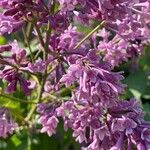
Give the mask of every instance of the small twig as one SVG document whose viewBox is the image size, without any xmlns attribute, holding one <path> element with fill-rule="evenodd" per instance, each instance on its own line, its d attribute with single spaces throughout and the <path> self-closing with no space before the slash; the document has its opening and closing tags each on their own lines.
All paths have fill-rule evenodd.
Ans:
<svg viewBox="0 0 150 150">
<path fill-rule="evenodd" d="M 34 62 L 34 56 L 31 48 L 30 43 L 27 36 L 26 32 L 24 28 L 22 28 L 22 30 L 24 37 L 26 43 L 30 51 L 31 56 L 30 54 L 32 62 Z"/>
<path fill-rule="evenodd" d="M 37 102 L 38 104 L 41 100 L 44 88 L 45 82 L 46 82 L 47 74 L 47 68 L 43 78 L 42 82 L 40 86 L 39 90 L 38 94 L 39 93 L 37 100 Z M 26 118 L 24 119 L 27 121 L 29 121 L 31 117 L 36 109 L 37 105 L 34 105 L 31 109 Z M 54 71 L 52 70 L 54 70 L 56 66 L 55 66 L 53 67 L 52 67 L 50 71 L 48 72 L 50 73 Z"/>
<path fill-rule="evenodd" d="M 99 25 L 94 28 L 89 34 L 88 32 L 88 35 L 83 38 L 74 48 L 75 49 L 79 48 L 81 44 L 83 44 L 89 37 L 90 39 L 90 36 L 98 30 L 103 26 L 104 26 L 105 22 L 106 21 L 102 21 Z"/>
<path fill-rule="evenodd" d="M 51 34 L 51 28 L 50 21 L 48 21 L 48 23 L 46 35 L 45 48 L 44 46 L 45 52 L 44 60 L 45 59 L 47 59 L 47 56 L 49 55 L 47 55 L 49 43 L 49 39 Z"/>
<path fill-rule="evenodd" d="M 33 124 L 29 121 L 26 121 L 22 115 L 15 111 L 10 108 L 8 109 L 11 110 L 11 111 L 17 118 L 21 120 L 22 124 L 26 124 L 31 125 Z"/>
<path fill-rule="evenodd" d="M 27 28 L 26 34 L 28 38 L 29 38 L 32 32 L 33 27 L 31 22 L 29 22 Z"/>
<path fill-rule="evenodd" d="M 38 36 L 38 38 L 43 49 L 44 59 L 46 60 L 48 56 L 48 52 L 53 56 L 59 55 L 58 54 L 52 51 L 50 51 L 48 46 L 49 44 L 49 40 L 51 33 L 51 26 L 49 21 L 48 23 L 46 35 L 46 37 L 45 41 L 43 40 L 42 33 L 40 31 L 39 26 L 38 28 L 36 21 L 34 24 L 36 32 L 37 32 Z M 43 92 L 44 91 L 44 87 L 47 77 L 48 73 L 47 66 L 46 68 L 41 82 L 40 82 L 40 78 L 39 81 L 40 84 L 41 83 L 39 86 L 39 90 L 38 93 L 39 93 L 36 101 L 39 103 L 41 101 Z M 33 114 L 36 109 L 36 106 L 33 106 L 25 119 L 27 121 L 29 121 Z M 52 5 L 55 5 L 55 1 L 54 4 Z M 53 72 L 53 67 L 52 70 Z"/>
<path fill-rule="evenodd" d="M 37 25 L 37 23 L 34 24 L 35 28 L 36 32 L 37 32 L 40 43 L 42 45 L 43 49 L 45 44 L 42 36 L 39 28 Z"/>
<path fill-rule="evenodd" d="M 19 102 L 29 104 L 34 104 L 34 105 L 38 103 L 31 101 L 26 101 L 12 96 L 2 93 L 0 93 L 0 96 L 3 97 L 10 99 L 10 100 Z"/>
</svg>

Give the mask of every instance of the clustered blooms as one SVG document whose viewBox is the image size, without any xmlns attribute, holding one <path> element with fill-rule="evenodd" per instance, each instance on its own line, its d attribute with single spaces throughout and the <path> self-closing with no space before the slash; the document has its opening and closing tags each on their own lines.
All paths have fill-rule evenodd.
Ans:
<svg viewBox="0 0 150 150">
<path fill-rule="evenodd" d="M 80 143 L 84 150 L 117 150 L 126 149 L 131 150 L 135 147 L 139 150 L 145 150 L 150 149 L 150 122 L 144 121 L 144 114 L 140 105 L 137 100 L 133 99 L 126 101 L 121 99 L 120 95 L 124 93 L 126 87 L 120 81 L 124 79 L 121 72 L 114 72 L 113 68 L 118 66 L 122 63 L 135 58 L 142 54 L 144 47 L 149 44 L 150 34 L 150 2 L 147 0 L 86 0 L 55 0 L 51 1 L 37 0 L 1 0 L 0 6 L 3 10 L 0 16 L 0 34 L 4 35 L 13 33 L 20 30 L 31 23 L 34 29 L 34 35 L 39 41 L 39 45 L 37 55 L 30 60 L 25 49 L 20 48 L 16 41 L 9 44 L 0 46 L 0 58 L 1 68 L 0 77 L 9 86 L 4 90 L 8 93 L 16 92 L 19 84 L 26 95 L 32 94 L 31 85 L 29 78 L 30 75 L 36 76 L 40 83 L 42 81 L 42 87 L 39 93 L 38 101 L 43 102 L 38 105 L 37 111 L 40 113 L 39 121 L 42 125 L 42 133 L 46 132 L 49 136 L 56 133 L 56 129 L 59 122 L 59 117 L 63 118 L 65 131 L 70 127 L 73 131 L 73 137 Z M 85 35 L 79 32 L 77 26 L 83 23 L 91 27 L 101 23 L 103 29 L 91 33 L 91 38 L 87 37 L 86 40 L 82 40 Z M 72 88 L 71 97 L 64 101 L 59 92 L 65 87 Z M 6 133 L 0 133 L 0 137 L 6 137 L 7 133 L 11 133 L 15 129 L 13 125 L 12 129 L 6 128 Z M 53 96 L 54 100 L 46 103 L 44 99 L 52 99 Z M 9 52 L 10 56 L 5 57 L 4 52 Z M 0 115 L 6 119 L 6 112 Z"/>
<path fill-rule="evenodd" d="M 6 92 L 11 93 L 11 92 L 15 92 L 17 87 L 17 85 L 18 81 L 23 90 L 26 94 L 29 94 L 30 92 L 29 85 L 30 87 L 30 82 L 23 78 L 22 75 L 21 70 L 22 70 L 28 66 L 28 63 L 26 55 L 26 51 L 24 49 L 20 49 L 16 41 L 15 41 L 9 45 L 5 45 L 0 47 L 0 49 L 7 49 L 4 51 L 11 51 L 11 57 L 5 58 L 4 59 L 2 55 L 1 58 L 2 56 L 2 60 L 1 60 L 4 65 L 1 72 L 0 73 L 1 79 L 5 80 L 8 84 L 7 89 L 6 87 Z M 3 50 L 2 52 L 4 52 Z"/>
</svg>

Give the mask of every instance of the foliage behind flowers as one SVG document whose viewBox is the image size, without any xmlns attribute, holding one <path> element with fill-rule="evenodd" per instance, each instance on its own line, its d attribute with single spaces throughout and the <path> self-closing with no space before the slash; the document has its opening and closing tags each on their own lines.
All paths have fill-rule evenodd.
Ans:
<svg viewBox="0 0 150 150">
<path fill-rule="evenodd" d="M 150 98 L 149 84 L 150 58 L 149 46 L 150 38 L 150 2 L 147 0 L 104 0 L 47 0 L 0 0 L 0 33 L 2 41 L 0 48 L 0 131 L 0 149 L 25 149 L 30 150 L 45 149 L 68 150 L 72 149 L 95 150 L 146 150 L 150 149 L 150 128 L 149 115 L 144 113 L 143 107 L 149 113 L 149 105 L 148 101 Z"/>
</svg>

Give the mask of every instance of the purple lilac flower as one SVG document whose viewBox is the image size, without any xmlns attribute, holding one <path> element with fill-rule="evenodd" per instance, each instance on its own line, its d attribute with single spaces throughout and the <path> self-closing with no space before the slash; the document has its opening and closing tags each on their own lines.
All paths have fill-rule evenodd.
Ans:
<svg viewBox="0 0 150 150">
<path fill-rule="evenodd" d="M 10 112 L 7 108 L 1 107 L 0 108 L 0 137 L 5 138 L 9 135 L 12 134 L 13 134 L 13 132 L 17 129 L 17 125 L 14 121 Z"/>
<path fill-rule="evenodd" d="M 79 39 L 80 39 L 80 35 L 77 31 L 77 28 L 75 27 L 69 26 L 67 30 L 64 31 L 60 37 L 59 47 L 62 49 L 67 50 L 65 51 L 73 50 L 73 49 L 76 45 L 77 44 Z"/>
<path fill-rule="evenodd" d="M 23 21 L 19 21 L 14 19 L 14 18 L 10 16 L 0 15 L 0 33 L 1 35 L 7 33 L 11 34 L 9 33 L 14 32 L 21 28 L 23 25 Z"/>
<path fill-rule="evenodd" d="M 50 137 L 51 135 L 56 133 L 56 128 L 58 124 L 59 121 L 58 120 L 55 115 L 56 114 L 55 111 L 56 106 L 52 105 L 54 104 L 48 103 L 49 104 L 42 103 L 44 104 L 40 104 L 38 107 L 38 110 L 37 110 L 41 115 L 40 119 L 39 120 L 39 121 L 43 126 L 42 130 L 41 128 L 41 133 L 47 132 L 47 133 Z"/>
<path fill-rule="evenodd" d="M 125 87 L 121 82 L 123 76 L 119 73 L 113 72 L 111 69 L 116 66 L 132 57 L 136 57 L 143 50 L 143 42 L 146 43 L 149 36 L 149 26 L 148 28 L 149 20 L 149 6 L 147 6 L 148 2 L 140 0 L 138 4 L 133 0 L 129 1 L 129 0 L 124 1 L 120 0 L 113 1 L 111 0 L 104 1 L 92 0 L 81 1 L 75 0 L 73 1 L 59 0 L 62 14 L 73 15 L 77 15 L 83 22 L 87 19 L 92 20 L 96 19 L 100 21 L 105 20 L 106 22 L 106 28 L 115 32 L 115 36 L 111 38 L 110 33 L 103 29 L 100 35 L 103 39 L 99 43 L 98 47 L 96 49 L 96 44 L 92 47 L 87 43 L 82 45 L 77 49 L 73 49 L 80 41 L 82 35 L 78 34 L 76 28 L 69 26 L 67 30 L 59 32 L 59 34 L 53 34 L 50 38 L 49 45 L 49 49 L 51 49 L 61 56 L 59 63 L 56 68 L 47 79 L 46 84 L 44 88 L 47 93 L 54 91 L 58 91 L 54 87 L 59 84 L 59 88 L 64 84 L 68 87 L 73 84 L 76 84 L 75 88 L 72 92 L 71 98 L 64 102 L 59 106 L 51 102 L 44 104 L 40 104 L 38 110 L 40 114 L 40 118 L 39 120 L 42 125 L 42 129 L 41 132 L 47 132 L 49 136 L 56 133 L 56 128 L 58 124 L 58 118 L 62 117 L 64 121 L 64 129 L 66 130 L 70 127 L 73 131 L 73 137 L 83 146 L 85 150 L 99 150 L 101 149 L 120 150 L 124 147 L 131 150 L 135 147 L 138 149 L 149 149 L 150 145 L 150 123 L 144 121 L 144 114 L 139 103 L 136 100 L 132 99 L 128 101 L 120 100 L 120 94 L 123 94 L 124 88 Z M 69 66 L 66 74 L 65 71 L 65 67 Z M 58 21 L 61 17 L 58 14 Z M 100 58 L 99 54 L 103 54 Z M 63 17 L 61 22 L 64 22 Z M 140 20 L 144 19 L 144 22 Z M 54 20 L 54 26 L 56 25 Z"/>
<path fill-rule="evenodd" d="M 118 35 L 116 35 L 112 38 L 114 39 L 109 40 L 110 38 L 110 32 L 109 32 L 104 29 L 98 34 L 99 37 L 99 35 L 104 39 L 100 41 L 98 46 L 97 47 L 98 50 L 97 51 L 103 55 L 103 60 L 110 63 L 113 67 L 117 66 L 123 62 L 129 61 L 127 60 L 131 58 L 133 58 L 132 59 L 136 57 L 142 53 L 144 48 L 144 43 L 140 42 L 140 40 L 136 39 L 132 41 L 133 38 L 125 39 Z"/>
<path fill-rule="evenodd" d="M 100 58 L 95 54 L 95 51 L 90 51 L 87 56 L 77 60 L 75 64 L 70 65 L 69 70 L 68 68 L 68 73 L 64 75 L 60 81 L 61 82 L 65 83 L 67 86 L 70 85 L 76 81 L 79 81 L 79 88 L 76 93 L 78 95 L 76 96 L 78 101 L 83 101 L 88 97 L 90 102 L 94 103 L 94 101 L 97 102 L 101 102 L 105 104 L 103 105 L 112 105 L 113 101 L 114 103 L 117 98 L 118 100 L 118 95 L 123 92 L 123 90 L 124 86 L 119 82 L 124 78 L 118 73 L 114 73 L 109 70 L 105 70 L 99 63 Z M 95 57 L 93 60 L 93 58 L 94 56 L 96 56 Z M 92 57 L 90 56 L 93 55 L 94 55 Z"/>
<path fill-rule="evenodd" d="M 137 39 L 143 39 L 148 40 L 149 38 L 149 10 L 150 2 L 145 0 L 145 1 L 141 0 L 137 2 L 133 0 L 124 0 L 126 1 L 118 0 L 113 1 L 111 0 L 104 1 L 96 0 L 87 0 L 83 1 L 75 0 L 72 2 L 63 0 L 59 0 L 60 4 L 62 8 L 62 11 L 68 11 L 68 12 L 72 11 L 76 19 L 75 20 L 78 24 L 79 19 L 81 22 L 88 23 L 92 20 L 96 19 L 100 21 L 105 20 L 106 24 L 106 26 L 105 27 L 114 31 L 125 39 L 130 38 L 130 40 Z M 80 9 L 77 8 L 80 7 Z"/>
<path fill-rule="evenodd" d="M 52 16 L 50 16 L 50 20 L 52 28 L 56 31 L 57 31 L 57 35 L 59 33 L 65 32 L 63 31 L 66 30 L 68 28 L 69 24 L 69 20 L 67 14 L 68 13 L 63 13 L 59 12 L 61 13 L 57 13 Z"/>
<path fill-rule="evenodd" d="M 87 49 L 86 44 L 84 44 L 79 48 L 75 50 L 74 49 L 74 48 L 81 38 L 83 36 L 76 30 L 78 29 L 71 27 L 73 26 L 69 26 L 64 32 L 58 35 L 55 35 L 55 34 L 50 37 L 49 45 L 49 49 L 52 50 L 58 54 L 62 56 L 61 57 L 62 62 L 58 62 L 53 58 L 51 58 L 51 63 L 49 60 L 49 64 L 50 62 L 52 66 L 56 66 L 56 67 L 52 73 L 47 77 L 47 80 L 45 86 L 45 92 L 49 92 L 53 90 L 57 90 L 59 87 L 60 82 L 59 81 L 66 72 L 65 69 L 65 65 L 69 63 L 75 63 L 76 59 L 83 55 L 86 55 L 87 51 Z M 43 64 L 45 64 L 44 60 L 39 66 L 38 64 L 38 68 Z M 34 66 L 37 64 L 33 64 Z M 42 68 L 41 70 L 43 70 Z"/>
<path fill-rule="evenodd" d="M 49 46 L 52 47 L 53 50 L 62 54 L 62 56 L 67 56 L 72 57 L 71 53 L 72 54 L 81 55 L 85 55 L 87 52 L 87 50 L 89 46 L 89 44 L 85 43 L 81 45 L 81 47 L 75 50 L 74 48 L 83 37 L 83 34 L 79 32 L 78 32 L 77 28 L 72 26 L 71 24 L 66 30 L 59 35 L 58 34 L 51 36 L 49 43 Z"/>
<path fill-rule="evenodd" d="M 46 105 L 40 104 L 40 111 L 38 110 L 41 114 L 40 121 L 43 126 L 42 132 L 47 132 L 51 136 L 52 133 L 55 133 L 55 131 L 58 121 L 57 117 L 62 117 L 64 121 L 64 127 L 66 131 L 69 127 L 73 129 L 73 137 L 82 145 L 88 145 L 83 149 L 87 150 L 91 150 L 108 149 L 115 150 L 122 149 L 125 145 L 125 141 L 129 141 L 126 146 L 129 148 L 136 146 L 140 150 L 140 147 L 144 147 L 145 150 L 149 148 L 150 143 L 150 123 L 144 121 L 144 116 L 140 106 L 137 100 L 123 101 L 118 101 L 115 106 L 109 107 L 110 108 L 105 107 L 102 103 L 98 103 L 95 105 L 89 102 L 83 103 L 76 101 L 73 96 L 70 101 L 62 103 L 62 105 L 60 106 L 53 105 L 49 103 L 49 105 L 45 104 Z M 53 124 L 52 122 L 53 119 Z M 88 137 L 87 135 L 88 132 Z"/>
<path fill-rule="evenodd" d="M 12 48 L 12 46 L 10 45 L 1 45 L 0 48 L 0 53 L 7 52 L 5 51 L 10 51 Z"/>
<path fill-rule="evenodd" d="M 58 0 L 63 11 L 70 11 L 74 10 L 76 5 L 78 4 L 78 0 L 67 0 L 69 1 L 65 0 Z"/>
<path fill-rule="evenodd" d="M 4 11 L 4 12 L 0 14 L 0 18 L 1 22 L 0 27 L 0 34 L 9 33 L 10 35 L 10 33 L 18 30 L 23 26 L 24 22 L 24 20 L 20 18 L 23 16 L 22 12 L 24 8 L 23 9 L 23 4 L 24 2 L 26 3 L 25 1 L 21 0 L 23 1 L 18 1 L 12 0 L 14 1 L 6 0 L 8 1 L 4 1 L 0 2 L 0 7 L 4 9 L 6 9 L 6 11 Z"/>
<path fill-rule="evenodd" d="M 59 34 L 55 34 L 50 37 L 49 44 L 49 49 L 55 53 L 60 56 L 61 62 L 57 62 L 57 59 L 56 61 L 54 56 L 54 61 L 53 65 L 59 64 L 56 68 L 56 75 L 55 72 L 52 76 L 50 75 L 49 79 L 52 79 L 54 82 L 55 80 L 56 79 L 53 80 L 53 77 L 56 78 L 57 77 L 56 81 L 58 82 L 61 78 L 66 72 L 65 70 L 65 66 L 69 64 L 74 64 L 78 58 L 79 58 L 86 55 L 88 51 L 89 46 L 90 47 L 89 43 L 85 42 L 82 46 L 76 49 L 74 49 L 74 48 L 83 37 L 83 34 L 79 33 L 81 32 L 78 32 L 76 27 L 72 27 L 71 24 L 65 31 L 58 35 Z"/>
<path fill-rule="evenodd" d="M 40 59 L 37 59 L 35 63 L 29 63 L 28 65 L 28 69 L 30 72 L 37 73 L 44 73 L 48 65 L 51 61 L 51 59 L 46 61 L 43 61 L 43 60 L 39 58 Z"/>
<path fill-rule="evenodd" d="M 62 8 L 62 11 L 71 11 L 76 10 L 76 7 L 79 6 L 81 7 L 79 12 L 82 14 L 88 14 L 87 16 L 88 18 L 92 18 L 103 19 L 101 18 L 109 19 L 107 18 L 112 19 L 112 17 L 116 19 L 117 18 L 121 18 L 127 13 L 128 3 L 130 1 L 121 1 L 119 0 L 115 1 L 109 0 L 105 1 L 93 0 L 87 0 L 83 1 L 75 0 L 73 2 L 71 1 L 63 0 L 59 0 L 60 4 Z"/>
<path fill-rule="evenodd" d="M 0 23 L 1 21 L 0 28 L 0 34 L 9 33 L 17 31 L 22 28 L 23 25 L 27 22 L 29 22 L 35 19 L 36 17 L 37 21 L 38 26 L 39 25 L 47 23 L 49 19 L 53 17 L 49 15 L 49 9 L 51 8 L 51 4 L 50 1 L 48 5 L 46 8 L 46 3 L 43 1 L 35 1 L 35 2 L 31 0 L 4 0 L 0 2 L 0 7 L 4 9 L 4 10 L 0 15 Z M 59 20 L 58 18 L 57 20 Z M 63 19 L 63 16 L 62 17 Z"/>
<path fill-rule="evenodd" d="M 113 21 L 118 20 L 123 20 L 121 19 L 125 18 L 126 14 L 141 14 L 146 17 L 148 16 L 149 6 L 149 1 L 144 0 L 146 1 L 141 0 L 137 2 L 133 0 L 124 0 L 126 1 L 118 0 L 114 0 L 116 1 L 110 0 L 105 1 L 93 0 L 84 0 L 86 1 L 80 0 L 72 0 L 74 1 L 66 0 L 58 0 L 62 9 L 60 10 L 65 11 L 78 11 L 80 15 L 81 14 L 88 14 L 87 17 L 91 18 L 93 17 L 99 19 L 104 19 Z M 76 9 L 76 8 L 80 6 L 80 10 Z"/>
<path fill-rule="evenodd" d="M 0 5 L 5 11 L 0 16 L 0 34 L 10 33 L 19 30 L 27 21 L 31 21 L 36 18 L 36 22 L 39 28 L 49 22 L 53 30 L 51 37 L 47 37 L 49 41 L 49 45 L 48 58 L 52 51 L 57 57 L 53 56 L 46 60 L 37 60 L 34 64 L 28 62 L 25 50 L 19 48 L 17 44 L 0 46 L 0 53 L 10 51 L 12 57 L 4 58 L 0 55 L 4 61 L 0 77 L 8 83 L 7 92 L 15 92 L 18 82 L 25 93 L 29 95 L 30 89 L 30 82 L 23 78 L 22 71 L 27 69 L 33 73 L 44 73 L 49 65 L 56 66 L 52 72 L 47 77 L 44 87 L 44 94 L 48 94 L 53 91 L 57 92 L 58 89 L 65 85 L 68 86 L 75 84 L 75 88 L 72 92 L 72 96 L 66 101 L 59 104 L 55 104 L 51 102 L 39 104 L 38 109 L 40 116 L 39 121 L 42 125 L 42 133 L 46 133 L 50 136 L 56 133 L 56 129 L 59 122 L 58 117 L 62 117 L 64 121 L 64 127 L 66 131 L 70 127 L 73 131 L 73 137 L 82 145 L 84 150 L 102 150 L 100 149 L 120 150 L 124 148 L 131 150 L 135 147 L 139 150 L 145 150 L 150 149 L 150 123 L 143 120 L 145 119 L 139 103 L 135 100 L 123 101 L 118 97 L 124 92 L 124 85 L 120 83 L 123 77 L 120 73 L 113 72 L 111 69 L 116 66 L 132 57 L 136 57 L 143 49 L 143 45 L 148 43 L 150 36 L 149 26 L 150 20 L 150 1 L 142 0 L 137 1 L 131 0 L 58 0 L 61 10 L 56 13 L 52 12 L 51 1 L 46 6 L 43 0 L 34 1 L 30 0 L 1 0 Z M 91 19 L 100 21 L 105 20 L 106 24 L 105 27 L 115 33 L 114 37 L 110 40 L 110 33 L 103 29 L 100 35 L 103 39 L 99 42 L 98 47 L 95 42 L 93 49 L 89 41 L 76 49 L 73 48 L 81 41 L 83 35 L 77 32 L 77 28 L 69 24 L 69 19 L 75 17 L 74 21 L 82 20 L 81 21 L 90 24 Z M 15 129 L 14 123 L 7 110 L 2 109 L 0 118 L 2 123 L 0 132 L 2 137 L 6 137 L 9 133 L 11 134 Z M 68 65 L 69 67 L 66 74 L 65 69 Z M 99 54 L 102 54 L 101 58 Z"/>
<path fill-rule="evenodd" d="M 30 87 L 30 82 L 23 78 L 21 71 L 21 70 L 25 69 L 28 65 L 28 62 L 26 56 L 26 51 L 24 49 L 20 49 L 17 43 L 15 42 L 14 41 L 11 45 L 11 51 L 9 45 L 4 47 L 8 47 L 12 54 L 13 55 L 9 58 L 2 58 L 5 60 L 6 64 L 4 64 L 4 67 L 2 71 L 1 72 L 1 79 L 5 80 L 8 84 L 7 89 L 6 87 L 6 92 L 11 93 L 16 91 L 17 83 L 19 83 L 23 90 L 26 94 L 29 94 L 30 92 L 29 85 Z M 5 46 L 0 47 L 2 48 Z M 14 68 L 13 66 L 14 64 Z"/>
<path fill-rule="evenodd" d="M 60 82 L 59 82 L 62 77 L 65 73 L 64 63 L 63 65 L 63 63 L 57 64 L 57 65 L 55 64 L 57 63 L 52 63 L 52 67 L 54 65 L 56 65 L 56 68 L 55 66 L 54 72 L 53 70 L 49 76 L 48 74 L 47 80 L 45 84 L 44 89 L 46 93 L 49 93 L 53 91 L 57 91 L 59 90 L 61 86 L 60 87 Z"/>
</svg>

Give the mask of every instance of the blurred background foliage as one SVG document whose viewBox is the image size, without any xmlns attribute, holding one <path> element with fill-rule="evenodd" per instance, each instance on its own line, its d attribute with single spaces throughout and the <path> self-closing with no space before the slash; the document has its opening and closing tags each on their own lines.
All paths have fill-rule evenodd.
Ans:
<svg viewBox="0 0 150 150">
<path fill-rule="evenodd" d="M 76 143 L 72 136 L 72 131 L 68 129 L 68 132 L 65 132 L 63 128 L 63 124 L 61 120 L 60 119 L 59 127 L 58 125 L 57 133 L 51 137 L 49 137 L 45 134 L 41 134 L 39 130 L 39 133 L 35 132 L 35 127 L 31 127 L 29 131 L 27 127 L 22 126 L 20 131 L 4 140 L 5 139 L 0 139 L 0 150 L 79 150 L 80 148 L 79 144 Z M 115 68 L 116 71 L 124 71 L 123 76 L 124 74 L 125 78 L 123 82 L 127 85 L 126 90 L 122 98 L 124 98 L 128 100 L 129 98 L 134 97 L 138 99 L 141 101 L 143 108 L 146 114 L 145 118 L 146 120 L 150 120 L 150 46 L 148 46 L 143 53 L 143 55 L 135 60 L 130 61 L 126 62 L 119 67 L 120 68 Z M 13 101 L 12 102 L 11 97 L 3 98 L 5 97 L 0 97 L 0 105 L 2 106 L 4 105 L 8 107 L 16 117 L 17 121 L 21 123 L 22 124 L 24 124 L 23 120 L 27 113 L 30 108 L 27 104 L 23 104 L 17 101 Z M 78 25 L 78 30 L 84 32 L 84 33 L 88 33 L 92 30 L 90 28 L 86 28 L 81 25 L 79 27 Z M 12 95 L 17 98 L 24 99 L 24 94 L 20 91 L 19 91 L 15 94 Z M 3 45 L 7 43 L 7 39 L 4 37 L 0 36 L 0 45 Z M 64 97 L 68 95 L 70 95 L 70 90 L 67 89 L 62 91 L 62 96 Z M 33 39 L 31 43 L 33 49 L 36 50 L 37 48 L 36 49 L 37 44 L 35 40 Z M 14 37 L 7 37 L 10 39 L 17 38 L 15 34 Z M 0 87 L 5 86 L 0 81 Z M 25 47 L 27 46 L 23 43 L 21 44 Z M 36 127 L 40 130 L 40 126 Z"/>
</svg>

